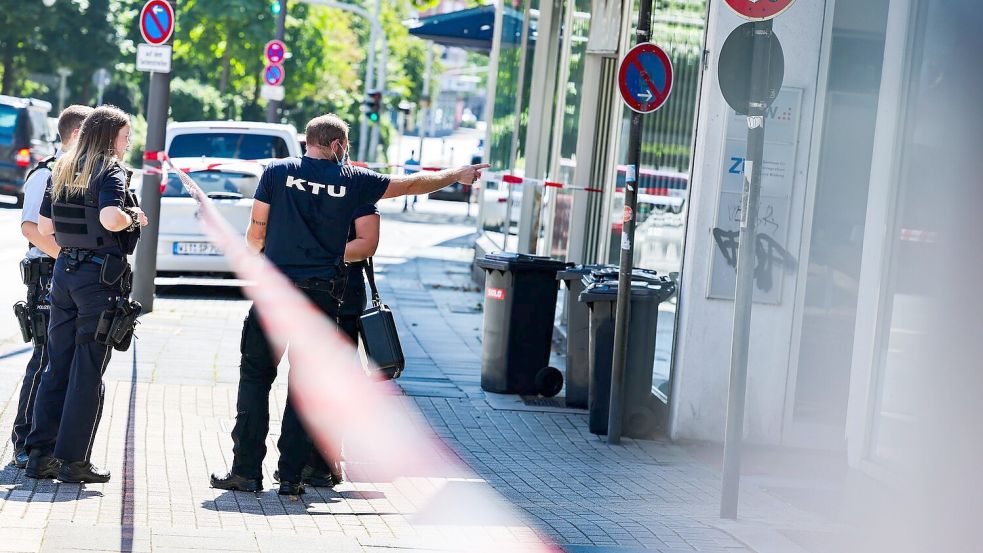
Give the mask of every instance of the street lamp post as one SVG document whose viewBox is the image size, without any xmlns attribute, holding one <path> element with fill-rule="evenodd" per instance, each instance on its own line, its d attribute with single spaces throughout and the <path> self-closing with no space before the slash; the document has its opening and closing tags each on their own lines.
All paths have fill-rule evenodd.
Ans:
<svg viewBox="0 0 983 553">
<path fill-rule="evenodd" d="M 330 0 L 294 0 L 299 2 L 314 5 L 319 5 L 351 12 L 367 20 L 372 28 L 367 56 L 366 76 L 364 80 L 366 90 L 377 89 L 385 93 L 387 76 L 386 69 L 388 61 L 388 43 L 386 34 L 379 22 L 378 10 L 382 0 L 377 0 L 374 7 L 375 17 L 362 7 L 350 4 L 341 3 Z M 359 160 L 365 160 L 365 155 L 369 140 L 368 121 L 363 115 L 360 127 L 359 152 Z M 375 68 L 375 46 L 376 36 L 381 41 L 380 58 L 377 70 Z M 372 76 L 377 76 L 374 82 Z"/>
</svg>

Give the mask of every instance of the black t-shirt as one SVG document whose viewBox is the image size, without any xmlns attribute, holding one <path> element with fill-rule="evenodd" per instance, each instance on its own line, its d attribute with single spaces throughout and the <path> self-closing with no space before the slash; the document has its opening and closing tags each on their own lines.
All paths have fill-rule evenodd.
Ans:
<svg viewBox="0 0 983 553">
<path fill-rule="evenodd" d="M 340 313 L 345 314 L 360 314 L 363 308 L 363 300 L 366 296 L 366 289 L 364 275 L 365 262 L 350 263 L 347 283 Z M 379 214 L 376 204 L 368 204 L 358 208 L 355 213 L 349 230 L 348 241 L 354 240 L 357 236 L 356 234 L 355 221 L 362 217 Z"/>
<path fill-rule="evenodd" d="M 113 164 L 107 171 L 97 170 L 97 175 L 90 184 L 90 188 L 95 187 L 95 192 L 98 198 L 98 207 L 100 211 L 106 207 L 114 207 L 123 208 L 127 191 L 127 174 L 118 164 Z M 52 218 L 52 184 L 50 176 L 39 213 L 46 218 Z M 93 250 L 101 253 L 123 257 L 123 252 L 117 244 Z"/>
<path fill-rule="evenodd" d="M 389 187 L 390 177 L 362 168 L 330 161 L 305 157 L 277 160 L 267 166 L 261 178 L 254 199 L 271 205 L 265 244 L 265 255 L 291 279 L 332 278 L 343 259 L 350 228 L 356 211 L 367 204 L 375 204 Z"/>
</svg>

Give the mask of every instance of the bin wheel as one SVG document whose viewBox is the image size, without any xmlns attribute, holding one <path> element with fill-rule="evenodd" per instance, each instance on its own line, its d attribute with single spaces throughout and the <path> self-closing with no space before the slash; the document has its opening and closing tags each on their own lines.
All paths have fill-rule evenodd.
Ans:
<svg viewBox="0 0 983 553">
<path fill-rule="evenodd" d="M 656 415 L 655 411 L 648 407 L 643 407 L 631 411 L 628 415 L 625 426 L 627 433 L 633 437 L 642 438 L 649 438 L 653 436 L 657 430 L 656 425 Z"/>
<path fill-rule="evenodd" d="M 552 397 L 558 394 L 561 390 L 563 386 L 563 374 L 556 368 L 547 366 L 538 371 L 535 378 L 535 383 L 537 391 L 544 397 Z"/>
</svg>

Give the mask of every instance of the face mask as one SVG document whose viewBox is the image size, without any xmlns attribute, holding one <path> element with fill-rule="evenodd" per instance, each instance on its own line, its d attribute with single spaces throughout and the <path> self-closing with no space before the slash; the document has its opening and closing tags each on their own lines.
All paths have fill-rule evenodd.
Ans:
<svg viewBox="0 0 983 553">
<path fill-rule="evenodd" d="M 336 153 L 332 152 L 335 157 L 337 163 L 341 165 L 347 165 L 349 160 L 349 155 L 350 147 L 345 149 L 343 156 L 339 159 Z"/>
</svg>

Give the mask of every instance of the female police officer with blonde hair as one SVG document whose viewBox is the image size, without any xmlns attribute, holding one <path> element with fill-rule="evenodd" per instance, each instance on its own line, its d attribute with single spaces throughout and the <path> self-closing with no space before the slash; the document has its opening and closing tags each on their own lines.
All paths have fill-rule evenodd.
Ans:
<svg viewBox="0 0 983 553">
<path fill-rule="evenodd" d="M 56 163 L 41 209 L 38 224 L 41 234 L 54 235 L 62 249 L 56 261 L 52 283 L 48 346 L 50 367 L 43 375 L 36 402 L 34 426 L 24 445 L 30 454 L 25 475 L 34 478 L 56 478 L 65 482 L 107 482 L 111 474 L 92 465 L 90 458 L 103 404 L 103 375 L 113 348 L 126 348 L 107 331 L 133 314 L 128 297 L 131 272 L 125 257 L 135 249 L 140 227 L 149 223 L 128 193 L 128 177 L 121 160 L 129 145 L 129 115 L 114 107 L 104 106 L 98 108 L 83 121 L 76 147 Z"/>
</svg>

